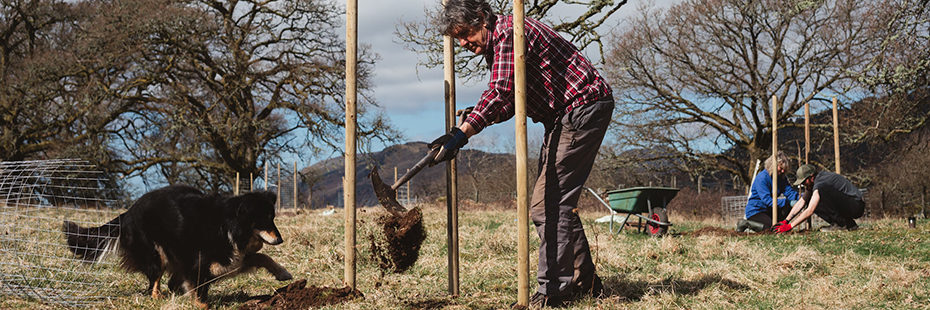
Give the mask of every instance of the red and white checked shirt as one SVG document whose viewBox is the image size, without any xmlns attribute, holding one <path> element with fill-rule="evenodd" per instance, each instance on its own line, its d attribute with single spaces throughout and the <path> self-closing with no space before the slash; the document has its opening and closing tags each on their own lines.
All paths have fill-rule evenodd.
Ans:
<svg viewBox="0 0 930 310">
<path fill-rule="evenodd" d="M 592 65 L 571 42 L 563 38 L 547 25 L 533 19 L 525 18 L 526 53 L 527 103 L 526 107 L 527 115 L 535 122 L 541 122 L 547 125 L 554 123 L 558 116 L 569 113 L 573 108 L 613 95 L 611 88 Z M 490 83 L 471 113 L 466 120 L 478 133 L 490 124 L 508 120 L 514 116 L 514 72 L 513 23 L 512 16 L 504 16 L 498 15 L 496 23 L 488 34 L 484 55 L 491 72 Z"/>
</svg>

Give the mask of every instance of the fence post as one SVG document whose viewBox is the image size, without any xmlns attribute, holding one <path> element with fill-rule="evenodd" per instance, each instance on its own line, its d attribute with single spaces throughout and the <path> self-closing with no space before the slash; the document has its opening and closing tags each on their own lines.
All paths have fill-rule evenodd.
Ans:
<svg viewBox="0 0 930 310">
<path fill-rule="evenodd" d="M 834 140 L 835 164 L 835 171 L 837 174 L 841 174 L 840 153 L 839 138 L 838 115 L 838 111 L 837 100 L 834 95 L 832 99 L 833 119 Z"/>
<path fill-rule="evenodd" d="M 277 197 L 276 202 L 276 209 L 280 209 L 283 205 L 281 193 L 282 184 L 281 179 L 281 167 L 279 162 L 277 165 L 277 172 L 276 189 L 276 193 Z"/>
<path fill-rule="evenodd" d="M 297 163 L 295 159 L 293 166 L 294 167 L 293 172 L 293 178 L 292 182 L 293 188 L 293 206 L 295 210 L 295 212 L 298 208 L 298 185 L 297 187 L 298 181 L 298 177 Z"/>
<path fill-rule="evenodd" d="M 459 254 L 458 221 L 457 161 L 454 157 L 447 165 L 447 194 L 446 198 L 447 210 L 447 236 L 448 260 L 447 264 L 448 274 L 448 291 L 451 296 L 459 296 Z M 456 107 L 455 92 L 454 44 L 451 36 L 445 35 L 443 39 L 444 63 L 445 106 L 446 110 L 446 132 L 458 125 L 455 120 Z M 444 4 L 449 0 L 442 0 Z"/>
<path fill-rule="evenodd" d="M 529 306 L 529 235 L 528 188 L 526 114 L 526 84 L 525 59 L 526 55 L 524 0 L 513 0 L 513 39 L 514 53 L 513 57 L 514 69 L 514 87 L 516 163 L 516 177 L 518 241 L 518 257 L 517 261 L 518 281 L 518 293 L 517 304 L 523 306 Z"/>
<path fill-rule="evenodd" d="M 927 217 L 927 211 L 926 192 L 926 185 L 922 185 L 921 198 L 921 206 L 922 210 L 921 212 L 925 220 Z"/>
<path fill-rule="evenodd" d="M 777 96 L 773 94 L 771 106 L 772 122 L 772 155 L 775 160 L 775 166 L 777 167 L 778 142 L 777 133 L 777 116 L 778 118 Z M 774 227 L 778 221 L 777 199 L 778 193 L 778 169 L 774 167 L 773 171 L 769 171 L 772 178 L 772 226 Z"/>
<path fill-rule="evenodd" d="M 881 190 L 880 193 L 880 209 L 881 209 L 883 214 L 884 214 L 888 211 L 885 210 L 885 195 L 884 190 Z"/>
<path fill-rule="evenodd" d="M 810 142 L 810 106 L 808 102 L 805 102 L 805 118 L 804 125 L 805 141 L 804 164 L 809 164 Z"/>
<path fill-rule="evenodd" d="M 697 187 L 697 191 L 699 195 L 702 193 L 702 182 L 703 176 L 701 175 L 698 176 Z"/>
<path fill-rule="evenodd" d="M 343 191 L 345 218 L 345 251 L 344 255 L 345 277 L 345 285 L 353 289 L 356 289 L 356 217 L 355 192 L 356 164 L 355 160 L 356 152 L 356 117 L 357 109 L 356 105 L 357 95 L 357 43 L 358 5 L 357 0 L 346 0 L 346 7 L 346 69 L 346 95 L 345 102 L 346 108 L 345 123 L 345 157 Z"/>
</svg>

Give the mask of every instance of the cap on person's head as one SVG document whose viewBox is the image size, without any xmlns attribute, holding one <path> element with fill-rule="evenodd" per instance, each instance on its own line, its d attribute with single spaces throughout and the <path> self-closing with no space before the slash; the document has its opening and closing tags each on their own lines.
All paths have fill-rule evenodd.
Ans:
<svg viewBox="0 0 930 310">
<path fill-rule="evenodd" d="M 808 164 L 800 166 L 797 170 L 796 175 L 797 179 L 794 183 L 794 186 L 797 186 L 803 183 L 808 177 L 812 176 L 815 172 L 815 166 Z"/>
</svg>

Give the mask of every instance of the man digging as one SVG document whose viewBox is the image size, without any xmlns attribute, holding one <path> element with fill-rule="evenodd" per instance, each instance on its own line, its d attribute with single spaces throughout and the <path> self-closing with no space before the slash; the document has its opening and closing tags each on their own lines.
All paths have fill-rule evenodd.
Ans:
<svg viewBox="0 0 930 310">
<path fill-rule="evenodd" d="M 540 239 L 537 279 L 539 287 L 530 300 L 531 307 L 559 307 L 564 302 L 590 293 L 598 297 L 602 288 L 600 279 L 596 274 L 589 247 L 577 210 L 577 203 L 582 187 L 589 175 L 612 115 L 614 103 L 610 86 L 574 45 L 560 36 L 550 27 L 530 18 L 525 19 L 526 42 L 527 114 L 533 121 L 544 123 L 545 133 L 539 159 L 539 175 L 536 181 L 530 205 L 530 213 Z M 474 108 L 461 125 L 431 143 L 430 148 L 441 147 L 435 158 L 438 162 L 452 159 L 469 138 L 491 124 L 507 120 L 514 116 L 514 56 L 512 16 L 495 15 L 486 0 L 449 0 L 441 12 L 440 31 L 456 39 L 462 47 L 484 57 L 490 70 L 490 82 Z"/>
<path fill-rule="evenodd" d="M 841 175 L 827 171 L 817 171 L 814 165 L 803 165 L 797 169 L 797 180 L 794 186 L 803 185 L 807 188 L 807 193 L 792 209 L 786 218 L 791 219 L 790 223 L 786 220 L 781 222 L 774 228 L 776 232 L 781 233 L 788 232 L 814 214 L 816 214 L 832 225 L 820 229 L 823 231 L 838 231 L 857 230 L 858 226 L 855 220 L 863 215 L 865 206 L 861 191 L 846 178 Z M 804 201 L 809 201 L 809 207 L 798 214 L 804 205 Z"/>
</svg>

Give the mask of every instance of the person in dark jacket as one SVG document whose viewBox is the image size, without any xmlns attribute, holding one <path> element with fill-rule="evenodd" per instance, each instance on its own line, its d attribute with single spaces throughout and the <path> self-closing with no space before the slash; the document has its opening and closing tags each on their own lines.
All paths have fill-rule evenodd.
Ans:
<svg viewBox="0 0 930 310">
<path fill-rule="evenodd" d="M 788 216 L 791 221 L 785 221 L 776 227 L 775 231 L 781 233 L 788 232 L 814 214 L 831 224 L 820 231 L 846 231 L 859 229 L 855 220 L 864 214 L 865 206 L 862 192 L 846 178 L 841 175 L 827 171 L 818 171 L 814 165 L 803 165 L 797 169 L 797 180 L 794 185 L 804 185 L 810 194 L 805 196 L 792 209 Z M 801 212 L 805 201 L 809 201 L 808 208 Z"/>
</svg>

